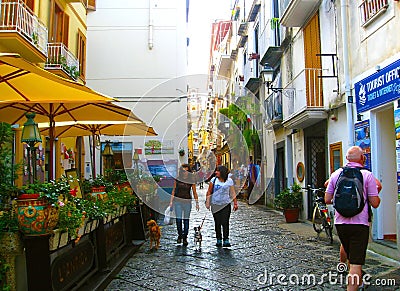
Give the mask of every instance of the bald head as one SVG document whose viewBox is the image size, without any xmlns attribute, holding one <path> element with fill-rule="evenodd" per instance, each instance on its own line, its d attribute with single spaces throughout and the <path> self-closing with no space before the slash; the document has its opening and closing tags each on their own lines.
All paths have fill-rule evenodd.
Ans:
<svg viewBox="0 0 400 291">
<path fill-rule="evenodd" d="M 362 164 L 364 163 L 364 157 L 362 149 L 358 146 L 353 146 L 349 148 L 346 155 L 346 159 L 350 162 L 356 162 Z"/>
</svg>

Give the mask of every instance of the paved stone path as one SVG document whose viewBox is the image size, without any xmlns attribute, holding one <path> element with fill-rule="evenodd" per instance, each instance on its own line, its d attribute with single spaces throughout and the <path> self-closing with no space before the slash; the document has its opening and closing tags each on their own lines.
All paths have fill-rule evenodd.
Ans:
<svg viewBox="0 0 400 291">
<path fill-rule="evenodd" d="M 261 206 L 249 206 L 245 203 L 239 203 L 239 210 L 231 215 L 230 239 L 232 248 L 216 248 L 212 214 L 204 206 L 205 189 L 199 191 L 201 210 L 197 213 L 193 206 L 190 224 L 189 243 L 187 247 L 176 244 L 176 224 L 162 226 L 162 236 L 160 250 L 149 252 L 149 241 L 145 242 L 136 254 L 132 257 L 105 290 L 345 290 L 341 278 L 337 276 L 339 246 L 337 242 L 330 246 L 322 234 L 320 240 L 316 240 L 316 235 L 311 231 L 312 227 L 303 223 L 291 224 L 289 228 L 280 213 Z M 395 279 L 397 285 L 388 287 L 378 286 L 370 286 L 367 290 L 400 290 L 400 277 L 399 264 L 369 252 L 364 270 L 374 279 Z M 199 225 L 206 214 L 206 218 L 202 230 L 203 240 L 201 251 L 196 249 L 193 242 L 193 227 Z"/>
</svg>

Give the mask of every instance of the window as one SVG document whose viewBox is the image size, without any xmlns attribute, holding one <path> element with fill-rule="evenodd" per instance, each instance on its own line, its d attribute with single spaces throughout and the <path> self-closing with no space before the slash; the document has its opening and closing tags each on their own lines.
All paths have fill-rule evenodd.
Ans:
<svg viewBox="0 0 400 291">
<path fill-rule="evenodd" d="M 96 0 L 87 0 L 87 8 L 91 10 L 96 10 Z"/>
<path fill-rule="evenodd" d="M 86 38 L 84 34 L 79 30 L 78 31 L 78 50 L 77 48 L 78 55 L 77 55 L 79 63 L 79 67 L 80 79 L 85 80 L 86 59 Z"/>
<path fill-rule="evenodd" d="M 367 25 L 369 22 L 371 20 L 386 10 L 388 6 L 388 0 L 363 0 L 360 6 L 359 6 L 361 21 L 362 25 Z"/>
<path fill-rule="evenodd" d="M 68 43 L 69 21 L 69 17 L 55 1 L 52 1 L 51 24 L 50 29 L 50 33 L 49 42 L 53 42 L 62 43 L 67 47 L 68 47 Z"/>
<path fill-rule="evenodd" d="M 330 147 L 330 170 L 331 174 L 333 172 L 342 166 L 342 142 L 337 142 L 339 143 L 330 144 L 329 149 Z"/>
</svg>

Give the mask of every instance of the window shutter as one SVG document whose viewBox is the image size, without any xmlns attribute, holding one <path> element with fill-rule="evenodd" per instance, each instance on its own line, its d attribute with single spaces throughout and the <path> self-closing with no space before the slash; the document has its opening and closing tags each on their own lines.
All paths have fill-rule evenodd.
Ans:
<svg viewBox="0 0 400 291">
<path fill-rule="evenodd" d="M 66 47 L 68 47 L 68 43 L 69 25 L 69 16 L 65 13 L 63 13 L 63 28 L 62 37 L 62 41 Z"/>
</svg>

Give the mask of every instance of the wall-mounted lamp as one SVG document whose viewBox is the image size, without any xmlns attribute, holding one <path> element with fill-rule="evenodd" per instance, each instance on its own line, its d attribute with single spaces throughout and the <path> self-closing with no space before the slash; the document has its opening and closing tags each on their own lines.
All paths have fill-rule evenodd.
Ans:
<svg viewBox="0 0 400 291">
<path fill-rule="evenodd" d="M 139 176 L 139 171 L 138 162 L 140 158 L 139 159 L 139 155 L 137 149 L 134 149 L 133 159 L 135 167 L 135 176 Z"/>
<path fill-rule="evenodd" d="M 282 92 L 283 88 L 274 88 L 272 85 L 274 73 L 274 69 L 271 67 L 267 65 L 265 65 L 261 71 L 260 74 L 263 81 L 265 83 L 268 90 L 268 95 L 270 92 L 271 91 L 276 93 L 278 92 Z"/>
<path fill-rule="evenodd" d="M 28 151 L 28 165 L 29 183 L 33 183 L 36 178 L 36 149 L 35 144 L 38 142 L 42 142 L 40 135 L 40 130 L 39 132 L 38 124 L 34 122 L 35 113 L 25 113 L 27 120 L 24 124 L 22 131 L 22 135 L 21 140 L 22 143 L 27 143 L 29 147 Z"/>
<path fill-rule="evenodd" d="M 106 143 L 103 150 L 102 155 L 104 157 L 105 161 L 104 169 L 106 170 L 113 169 L 114 167 L 113 151 L 112 149 L 111 142 L 110 140 L 106 140 Z M 108 172 L 105 173 L 108 175 Z"/>
<path fill-rule="evenodd" d="M 230 127 L 230 123 L 229 119 L 227 119 L 224 121 L 224 125 L 226 129 L 229 129 Z"/>
<path fill-rule="evenodd" d="M 362 121 L 363 119 L 363 115 L 359 113 L 357 115 L 357 121 Z"/>
</svg>

